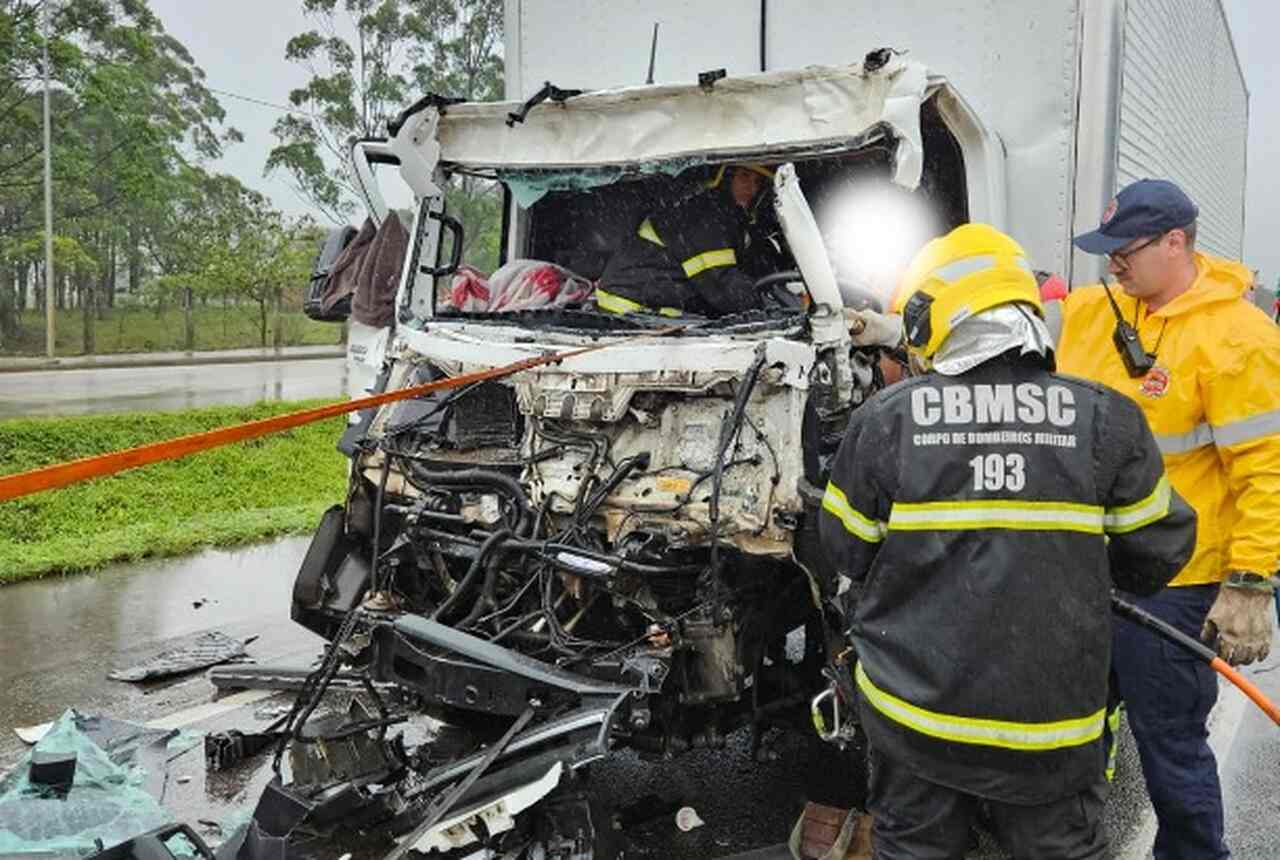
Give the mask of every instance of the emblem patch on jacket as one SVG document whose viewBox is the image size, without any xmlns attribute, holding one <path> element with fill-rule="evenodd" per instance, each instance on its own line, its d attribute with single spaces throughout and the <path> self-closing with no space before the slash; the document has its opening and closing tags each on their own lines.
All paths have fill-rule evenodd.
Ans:
<svg viewBox="0 0 1280 860">
<path fill-rule="evenodd" d="M 1155 365 L 1142 380 L 1139 390 L 1141 394 L 1153 398 L 1160 398 L 1166 394 L 1171 381 L 1170 372 L 1165 366 Z"/>
</svg>

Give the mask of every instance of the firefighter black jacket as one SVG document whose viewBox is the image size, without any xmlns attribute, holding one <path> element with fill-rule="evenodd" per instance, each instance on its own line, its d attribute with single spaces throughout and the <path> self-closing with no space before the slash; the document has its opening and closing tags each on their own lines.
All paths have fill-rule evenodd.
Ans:
<svg viewBox="0 0 1280 860">
<path fill-rule="evenodd" d="M 600 280 L 597 302 L 604 310 L 657 313 L 677 311 L 716 317 L 761 307 L 760 293 L 753 288 L 753 278 L 742 267 L 752 237 L 745 211 L 734 204 L 723 190 L 718 189 L 697 195 L 672 206 L 660 208 L 641 222 L 638 229 L 609 260 Z M 624 300 L 615 307 L 610 305 L 611 296 Z"/>
<path fill-rule="evenodd" d="M 1195 514 L 1169 486 L 1156 442 L 1136 405 L 1108 388 L 1044 370 L 1040 359 L 1005 354 L 959 376 L 926 375 L 884 390 L 855 412 L 833 466 L 820 520 L 821 544 L 837 572 L 852 579 L 851 633 L 859 661 L 855 670 L 862 722 L 872 745 L 929 781 L 1010 804 L 1038 804 L 1065 797 L 1102 778 L 1111 632 L 1110 589 L 1150 594 L 1164 586 L 1190 557 L 1195 541 Z"/>
</svg>

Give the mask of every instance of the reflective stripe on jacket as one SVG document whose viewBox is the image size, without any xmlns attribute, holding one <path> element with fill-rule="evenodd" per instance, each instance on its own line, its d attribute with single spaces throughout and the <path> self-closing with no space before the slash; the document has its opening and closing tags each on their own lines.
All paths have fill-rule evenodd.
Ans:
<svg viewBox="0 0 1280 860">
<path fill-rule="evenodd" d="M 1005 355 L 954 378 L 931 374 L 886 389 L 857 410 L 831 469 L 819 519 L 821 543 L 832 567 L 855 582 L 851 625 L 863 724 L 873 745 L 930 781 L 1006 803 L 1045 803 L 1068 795 L 1103 777 L 1111 621 L 1109 598 L 1113 584 L 1141 594 L 1162 588 L 1192 554 L 1195 515 L 1169 486 L 1155 441 L 1135 405 L 1100 385 L 1049 373 L 1037 361 Z"/>
<path fill-rule="evenodd" d="M 734 314 L 762 306 L 752 278 L 738 268 L 749 230 L 744 212 L 721 191 L 704 192 L 670 207 L 660 208 L 641 221 L 634 234 L 628 237 L 610 258 L 600 279 L 605 301 L 596 300 L 600 309 L 620 313 L 647 313 L 671 316 L 684 311 L 713 317 Z"/>
<path fill-rule="evenodd" d="M 1145 350 L 1156 353 L 1155 367 L 1142 379 L 1129 377 L 1111 341 L 1116 319 L 1101 286 L 1077 289 L 1063 302 L 1064 326 L 1057 355 L 1060 371 L 1107 384 L 1140 405 L 1163 452 L 1170 482 L 1198 513 L 1199 530 L 1195 555 L 1172 584 L 1176 586 L 1219 582 L 1231 569 L 1270 574 L 1280 567 L 1280 330 L 1265 314 L 1242 298 L 1253 276 L 1242 265 L 1204 254 L 1195 255 L 1199 275 L 1191 289 L 1151 315 L 1116 284 L 1111 288 L 1125 319 L 1136 323 Z"/>
</svg>

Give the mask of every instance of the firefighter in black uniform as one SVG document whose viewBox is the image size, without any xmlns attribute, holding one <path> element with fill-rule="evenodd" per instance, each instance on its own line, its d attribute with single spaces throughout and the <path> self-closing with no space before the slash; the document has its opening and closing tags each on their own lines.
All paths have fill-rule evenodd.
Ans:
<svg viewBox="0 0 1280 860">
<path fill-rule="evenodd" d="M 1036 281 L 1017 243 L 987 225 L 966 225 L 926 245 L 909 267 L 896 298 L 913 364 L 924 373 L 884 390 L 856 411 L 833 465 L 820 519 L 821 542 L 836 572 L 851 579 L 857 604 L 849 608 L 860 716 L 872 749 L 868 806 L 873 817 L 876 858 L 963 858 L 980 804 L 986 804 L 996 839 L 1016 858 L 1098 858 L 1107 851 L 1102 825 L 1112 586 L 1147 595 L 1163 587 L 1191 556 L 1196 517 L 1165 479 L 1160 452 L 1137 405 L 1100 385 L 1055 374 Z"/>
<path fill-rule="evenodd" d="M 706 190 L 672 206 L 659 209 L 647 216 L 606 265 L 596 292 L 597 307 L 613 313 L 657 314 L 674 317 L 688 314 L 715 317 L 761 308 L 761 296 L 753 286 L 755 277 L 744 268 L 745 255 L 778 250 L 753 230 L 753 213 L 757 209 L 772 175 L 770 169 L 756 165 L 722 166 Z"/>
</svg>

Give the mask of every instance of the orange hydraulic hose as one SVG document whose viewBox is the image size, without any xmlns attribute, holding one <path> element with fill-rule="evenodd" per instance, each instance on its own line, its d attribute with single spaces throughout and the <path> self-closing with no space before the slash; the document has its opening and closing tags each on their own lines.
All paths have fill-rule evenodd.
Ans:
<svg viewBox="0 0 1280 860">
<path fill-rule="evenodd" d="M 1209 663 L 1212 667 L 1236 686 L 1252 701 L 1276 724 L 1280 726 L 1280 709 L 1254 684 L 1238 672 L 1220 657 L 1215 656 Z"/>
<path fill-rule="evenodd" d="M 613 342 L 530 358 L 487 370 L 474 372 L 402 389 L 194 434 L 0 477 L 0 502 L 9 500 L 162 461 L 175 459 L 195 453 L 277 432 L 327 418 L 437 391 L 452 389 L 482 381 L 502 378 L 531 368 L 557 363 L 565 359 L 606 348 Z M 659 336 L 675 331 L 679 325 L 646 333 L 646 337 Z"/>
<path fill-rule="evenodd" d="M 1151 630 L 1199 657 L 1239 689 L 1275 723 L 1280 726 L 1280 709 L 1259 688 L 1221 658 L 1213 649 L 1180 631 L 1161 619 L 1120 598 L 1112 595 L 1112 608 L 1117 614 Z"/>
</svg>

